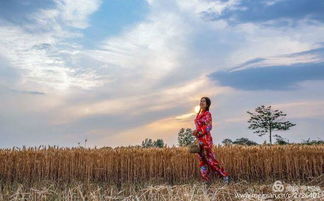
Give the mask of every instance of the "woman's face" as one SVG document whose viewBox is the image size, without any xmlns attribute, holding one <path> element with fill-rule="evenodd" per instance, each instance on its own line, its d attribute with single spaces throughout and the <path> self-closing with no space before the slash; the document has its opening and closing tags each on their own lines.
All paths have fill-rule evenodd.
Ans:
<svg viewBox="0 0 324 201">
<path fill-rule="evenodd" d="M 206 109 L 207 107 L 206 99 L 204 98 L 203 97 L 200 101 L 200 108 L 202 109 Z"/>
</svg>

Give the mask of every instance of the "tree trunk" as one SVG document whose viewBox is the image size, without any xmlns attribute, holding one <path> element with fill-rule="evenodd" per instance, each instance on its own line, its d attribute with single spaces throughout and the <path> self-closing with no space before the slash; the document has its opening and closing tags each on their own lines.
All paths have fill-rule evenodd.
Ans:
<svg viewBox="0 0 324 201">
<path fill-rule="evenodd" d="M 271 122 L 270 125 L 270 130 L 269 128 L 270 132 L 269 136 L 270 140 L 270 145 L 272 145 L 272 136 L 271 131 L 272 127 L 271 129 Z"/>
</svg>

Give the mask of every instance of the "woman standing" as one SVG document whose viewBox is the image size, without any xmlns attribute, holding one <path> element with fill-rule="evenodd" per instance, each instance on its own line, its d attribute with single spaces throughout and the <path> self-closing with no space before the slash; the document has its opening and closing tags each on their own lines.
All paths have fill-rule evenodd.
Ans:
<svg viewBox="0 0 324 201">
<path fill-rule="evenodd" d="M 196 128 L 193 132 L 197 139 L 200 147 L 201 148 L 201 152 L 197 154 L 199 161 L 200 173 L 205 182 L 208 184 L 211 182 L 209 176 L 210 169 L 217 172 L 221 176 L 222 176 L 225 183 L 229 183 L 229 173 L 224 170 L 219 164 L 215 157 L 214 153 L 212 152 L 213 142 L 212 137 L 210 131 L 212 128 L 212 116 L 209 110 L 211 103 L 210 99 L 207 97 L 202 97 L 200 101 L 200 109 L 194 121 Z"/>
</svg>

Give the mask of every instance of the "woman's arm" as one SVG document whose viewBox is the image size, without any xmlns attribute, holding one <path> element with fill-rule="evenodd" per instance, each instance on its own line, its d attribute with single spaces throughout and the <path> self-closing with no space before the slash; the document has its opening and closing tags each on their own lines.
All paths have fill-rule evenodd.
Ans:
<svg viewBox="0 0 324 201">
<path fill-rule="evenodd" d="M 212 117 L 210 112 L 209 111 L 206 113 L 204 125 L 202 126 L 198 129 L 197 130 L 197 136 L 200 137 L 204 135 L 212 129 Z"/>
</svg>

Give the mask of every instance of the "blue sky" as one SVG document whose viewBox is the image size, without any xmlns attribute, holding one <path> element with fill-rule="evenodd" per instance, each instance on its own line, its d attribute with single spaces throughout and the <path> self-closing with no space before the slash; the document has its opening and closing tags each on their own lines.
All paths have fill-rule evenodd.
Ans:
<svg viewBox="0 0 324 201">
<path fill-rule="evenodd" d="M 78 1 L 64 0 L 25 0 L 0 1 L 0 147 L 49 145 L 76 146 L 87 138 L 89 146 L 115 146 L 140 144 L 145 138 L 162 139 L 169 145 L 177 144 L 177 134 L 180 128 L 194 128 L 195 107 L 203 95 L 212 99 L 211 109 L 213 120 L 212 136 L 216 145 L 226 138 L 247 137 L 261 144 L 268 136 L 258 137 L 248 128 L 246 111 L 253 111 L 258 105 L 268 105 L 287 113 L 287 119 L 298 125 L 286 132 L 274 132 L 294 143 L 306 139 L 323 139 L 324 125 L 324 69 L 324 2 L 320 0 L 309 1 L 305 0 L 135 0 L 82 0 Z"/>
</svg>

